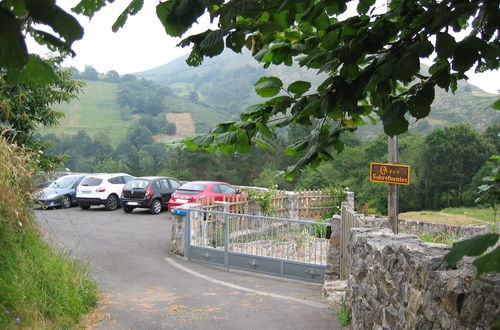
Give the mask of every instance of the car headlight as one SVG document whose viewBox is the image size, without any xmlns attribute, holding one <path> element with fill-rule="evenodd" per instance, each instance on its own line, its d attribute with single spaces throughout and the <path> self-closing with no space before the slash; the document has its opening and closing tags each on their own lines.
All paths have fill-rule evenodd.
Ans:
<svg viewBox="0 0 500 330">
<path fill-rule="evenodd" d="M 48 199 L 54 199 L 58 197 L 58 194 L 49 194 L 45 196 L 47 200 Z"/>
</svg>

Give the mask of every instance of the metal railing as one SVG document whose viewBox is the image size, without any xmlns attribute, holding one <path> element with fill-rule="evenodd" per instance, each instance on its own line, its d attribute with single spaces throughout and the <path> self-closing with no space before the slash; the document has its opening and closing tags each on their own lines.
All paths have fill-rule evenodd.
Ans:
<svg viewBox="0 0 500 330">
<path fill-rule="evenodd" d="M 319 222 L 260 216 L 205 210 L 191 209 L 189 213 L 190 233 L 190 245 L 243 254 L 320 265 L 326 265 L 327 253 L 329 245 L 330 222 Z"/>
</svg>

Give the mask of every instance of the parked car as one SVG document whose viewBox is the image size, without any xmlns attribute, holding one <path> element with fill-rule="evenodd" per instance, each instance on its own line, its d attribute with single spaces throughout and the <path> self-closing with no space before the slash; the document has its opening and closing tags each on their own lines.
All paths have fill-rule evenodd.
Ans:
<svg viewBox="0 0 500 330">
<path fill-rule="evenodd" d="M 86 175 L 87 174 L 78 174 L 74 175 L 65 175 L 54 180 L 47 186 L 41 190 L 35 195 L 42 208 L 54 208 L 59 207 L 64 208 L 68 208 L 77 203 L 76 198 L 76 188 Z"/>
<path fill-rule="evenodd" d="M 204 204 L 209 204 L 212 200 L 217 201 L 222 201 L 230 199 L 236 199 L 240 196 L 247 194 L 241 191 L 228 183 L 212 181 L 194 181 L 185 184 L 178 188 L 172 195 L 168 204 L 169 209 L 187 203 L 194 203 L 196 202 Z"/>
<path fill-rule="evenodd" d="M 127 182 L 133 179 L 131 175 L 124 173 L 115 173 L 111 174 L 107 173 L 101 174 L 92 174 L 85 177 L 78 186 L 76 190 L 76 196 L 78 204 L 83 209 L 88 209 L 93 205 L 105 205 L 106 210 L 114 210 L 120 206 L 119 196 L 120 196 L 123 188 Z"/>
<path fill-rule="evenodd" d="M 124 212 L 129 213 L 136 208 L 149 208 L 151 214 L 156 214 L 160 213 L 162 209 L 167 209 L 171 195 L 181 184 L 175 179 L 168 177 L 138 177 L 131 180 L 124 186 L 121 196 L 120 201 Z"/>
</svg>

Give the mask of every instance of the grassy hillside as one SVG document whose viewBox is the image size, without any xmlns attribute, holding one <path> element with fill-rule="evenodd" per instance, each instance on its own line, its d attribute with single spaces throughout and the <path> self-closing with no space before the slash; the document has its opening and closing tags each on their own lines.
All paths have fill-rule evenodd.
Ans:
<svg viewBox="0 0 500 330">
<path fill-rule="evenodd" d="M 64 111 L 65 117 L 60 121 L 60 125 L 53 127 L 45 127 L 41 129 L 41 134 L 46 134 L 53 133 L 57 135 L 66 134 L 75 134 L 78 130 L 82 130 L 91 136 L 106 135 L 114 147 L 125 138 L 128 130 L 139 116 L 122 116 L 122 110 L 116 100 L 118 85 L 119 84 L 99 81 L 86 81 L 86 85 L 82 93 L 80 93 L 78 99 L 68 104 L 61 104 L 54 107 L 57 110 Z M 231 116 L 224 112 L 216 109 L 212 109 L 200 102 L 192 101 L 186 98 L 180 97 L 173 95 L 166 95 L 164 102 L 166 112 L 181 113 L 190 113 L 194 120 L 197 132 L 205 131 L 214 126 L 220 122 L 231 119 Z"/>
<path fill-rule="evenodd" d="M 57 135 L 64 134 L 74 134 L 79 130 L 83 130 L 91 136 L 103 135 L 107 135 L 111 143 L 115 145 L 124 138 L 126 133 L 132 122 L 130 121 L 124 121 L 121 117 L 121 110 L 116 101 L 116 94 L 117 84 L 104 82 L 90 81 L 86 81 L 86 86 L 81 94 L 79 94 L 79 99 L 67 104 L 60 104 L 54 108 L 64 112 L 65 116 L 61 121 L 59 126 L 53 127 L 47 127 L 42 129 L 42 134 L 53 133 Z"/>
</svg>

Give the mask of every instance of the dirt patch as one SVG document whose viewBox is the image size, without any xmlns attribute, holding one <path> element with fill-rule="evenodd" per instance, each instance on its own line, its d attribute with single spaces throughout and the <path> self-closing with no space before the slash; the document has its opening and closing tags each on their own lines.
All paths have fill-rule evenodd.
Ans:
<svg viewBox="0 0 500 330">
<path fill-rule="evenodd" d="M 169 135 L 163 134 L 155 135 L 154 138 L 155 142 L 163 142 L 176 139 L 183 138 L 195 135 L 195 124 L 190 113 L 166 113 L 166 119 L 170 122 L 176 125 L 176 135 Z"/>
<path fill-rule="evenodd" d="M 458 215 L 441 212 L 421 211 L 416 212 L 407 212 L 399 214 L 400 219 L 421 221 L 425 222 L 441 224 L 456 225 L 484 225 L 488 223 L 479 219 L 462 215 Z"/>
</svg>

